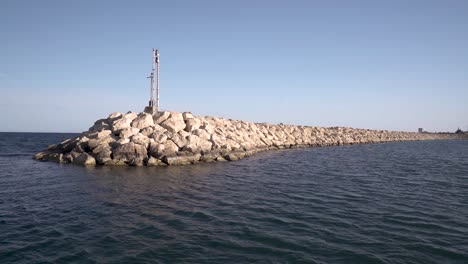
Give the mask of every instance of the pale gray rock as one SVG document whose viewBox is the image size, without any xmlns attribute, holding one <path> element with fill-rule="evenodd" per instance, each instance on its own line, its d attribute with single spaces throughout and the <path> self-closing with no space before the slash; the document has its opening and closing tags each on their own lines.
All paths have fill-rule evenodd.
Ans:
<svg viewBox="0 0 468 264">
<path fill-rule="evenodd" d="M 182 114 L 173 112 L 172 111 L 170 117 L 160 124 L 162 127 L 173 133 L 176 133 L 184 129 L 186 125 L 183 119 Z"/>
<path fill-rule="evenodd" d="M 200 158 L 200 161 L 203 162 L 215 162 L 216 160 L 219 156 L 219 154 L 217 153 L 205 153 L 207 154 L 203 154 Z"/>
<path fill-rule="evenodd" d="M 99 145 L 103 144 L 108 145 L 116 141 L 115 137 L 113 135 L 109 135 L 103 138 L 94 138 L 89 140 L 88 142 L 88 146 L 90 149 L 94 149 L 95 148 Z"/>
<path fill-rule="evenodd" d="M 100 131 L 89 134 L 88 137 L 91 139 L 99 139 L 104 138 L 111 135 L 112 133 L 112 131 L 110 130 L 100 130 Z"/>
<path fill-rule="evenodd" d="M 138 144 L 144 146 L 146 148 L 148 147 L 150 140 L 148 137 L 140 133 L 138 133 L 130 138 L 130 141 L 136 144 Z"/>
<path fill-rule="evenodd" d="M 171 113 L 167 111 L 162 111 L 164 112 L 160 112 L 153 116 L 154 125 L 155 124 L 160 124 L 166 120 L 168 119 L 171 114 Z"/>
<path fill-rule="evenodd" d="M 153 118 L 151 114 L 145 113 L 140 113 L 133 121 L 131 124 L 131 126 L 136 128 L 141 129 L 152 126 L 154 125 Z"/>
<path fill-rule="evenodd" d="M 214 133 L 215 127 L 209 123 L 205 122 L 202 122 L 202 126 L 201 124 L 200 129 L 204 130 L 205 131 L 210 135 L 212 135 Z"/>
<path fill-rule="evenodd" d="M 214 160 L 220 162 L 227 161 L 224 157 L 220 156 L 219 156 Z"/>
<path fill-rule="evenodd" d="M 163 157 L 162 161 L 168 165 L 176 166 L 179 165 L 187 165 L 195 163 L 199 161 L 201 155 L 197 154 L 199 155 L 185 156 L 177 156 L 167 157 L 168 156 Z"/>
<path fill-rule="evenodd" d="M 192 134 L 184 130 L 182 130 L 177 133 L 186 138 Z"/>
<path fill-rule="evenodd" d="M 163 144 L 156 142 L 152 142 L 149 144 L 148 153 L 149 155 L 156 158 L 159 158 L 165 155 L 165 151 L 164 153 L 165 148 L 164 144 Z"/>
<path fill-rule="evenodd" d="M 151 136 L 155 142 L 160 143 L 161 143 L 165 142 L 168 138 L 168 137 L 165 132 L 159 131 L 154 131 L 152 135 Z"/>
<path fill-rule="evenodd" d="M 61 142 L 58 146 L 62 153 L 67 153 L 73 150 L 76 146 L 79 140 L 78 136 L 77 138 L 75 138 Z"/>
<path fill-rule="evenodd" d="M 90 149 L 88 145 L 89 140 L 85 141 L 78 141 L 74 148 L 71 150 L 79 153 L 80 153 L 89 151 Z"/>
<path fill-rule="evenodd" d="M 133 136 L 134 135 L 138 134 L 140 131 L 140 129 L 132 127 L 128 127 L 128 128 L 123 129 L 118 132 L 121 139 L 122 138 L 129 138 Z"/>
<path fill-rule="evenodd" d="M 228 161 L 233 161 L 241 159 L 245 157 L 245 154 L 241 152 L 236 152 L 238 153 L 233 152 L 228 154 L 222 157 Z"/>
<path fill-rule="evenodd" d="M 78 142 L 76 143 L 83 143 L 89 141 L 89 138 L 85 136 L 82 136 L 78 138 Z"/>
<path fill-rule="evenodd" d="M 122 145 L 118 145 L 113 151 L 113 159 L 116 160 L 130 161 L 137 158 L 141 158 L 143 159 L 147 158 L 147 150 L 144 146 L 131 142 Z"/>
<path fill-rule="evenodd" d="M 116 141 L 117 146 L 118 145 L 122 145 L 126 144 L 130 142 L 130 138 L 120 138 L 120 139 Z"/>
<path fill-rule="evenodd" d="M 179 151 L 179 147 L 171 140 L 167 140 L 163 143 L 164 149 L 163 155 L 166 156 L 175 156 L 178 151 Z"/>
<path fill-rule="evenodd" d="M 200 128 L 201 124 L 201 121 L 199 119 L 195 118 L 191 118 L 186 121 L 186 124 L 185 131 L 190 132 L 191 132 Z"/>
<path fill-rule="evenodd" d="M 75 158 L 72 153 L 77 153 L 75 152 L 70 152 L 66 153 L 63 157 L 65 161 L 66 159 L 66 163 L 73 163 L 74 158 Z M 79 154 L 78 155 L 79 157 Z"/>
<path fill-rule="evenodd" d="M 166 129 L 161 126 L 157 124 L 153 124 L 155 125 L 152 127 L 154 130 L 155 131 L 159 131 L 163 132 L 167 131 Z"/>
<path fill-rule="evenodd" d="M 167 164 L 160 160 L 156 158 L 152 157 L 150 157 L 147 162 L 147 166 L 167 166 Z"/>
<path fill-rule="evenodd" d="M 123 160 L 111 159 L 113 160 L 109 160 L 104 163 L 104 165 L 109 166 L 127 166 L 127 163 Z"/>
<path fill-rule="evenodd" d="M 78 156 L 78 157 L 73 160 L 73 164 L 85 166 L 92 166 L 96 165 L 96 161 L 94 157 L 93 157 L 87 153 L 83 153 Z"/>
<path fill-rule="evenodd" d="M 175 133 L 171 138 L 171 139 L 179 148 L 183 148 L 188 142 L 188 141 L 187 137 L 179 133 Z"/>
<path fill-rule="evenodd" d="M 64 158 L 63 154 L 61 153 L 49 153 L 46 157 L 46 159 L 44 160 L 51 161 L 59 163 L 64 163 L 67 161 Z"/>
<path fill-rule="evenodd" d="M 213 134 L 211 137 L 210 141 L 211 141 L 213 149 L 223 149 L 227 148 L 226 142 L 226 138 L 218 135 L 217 134 Z"/>
<path fill-rule="evenodd" d="M 132 121 L 137 118 L 137 114 L 133 112 L 130 111 L 128 112 L 124 115 L 123 116 L 123 117 L 128 119 Z"/>
<path fill-rule="evenodd" d="M 192 132 L 192 134 L 197 136 L 201 139 L 206 140 L 210 140 L 211 136 L 208 132 L 202 129 L 197 129 Z"/>
<path fill-rule="evenodd" d="M 122 117 L 122 113 L 118 112 L 115 112 L 111 114 L 108 116 L 108 119 L 115 119 L 121 117 Z"/>
<path fill-rule="evenodd" d="M 90 127 L 88 131 L 91 132 L 95 132 L 103 130 L 107 130 L 110 129 L 110 126 L 107 119 L 99 119 L 101 120 L 97 120 L 92 127 Z"/>
<path fill-rule="evenodd" d="M 181 150 L 196 154 L 199 153 L 203 154 L 211 152 L 212 148 L 212 142 L 209 141 L 201 138 L 195 135 L 191 135 L 187 138 L 188 140 L 188 144 Z"/>
<path fill-rule="evenodd" d="M 43 160 L 43 161 L 47 160 L 47 158 L 48 152 L 46 151 L 41 151 L 43 152 L 36 153 L 33 158 L 37 160 Z"/>
<path fill-rule="evenodd" d="M 111 147 L 108 145 L 100 145 L 94 149 L 92 153 L 92 154 L 96 161 L 96 163 L 101 165 L 110 160 L 111 160 L 111 153 L 112 155 Z"/>
<path fill-rule="evenodd" d="M 247 151 L 255 149 L 255 144 L 252 143 L 247 141 L 245 141 L 240 144 L 240 148 L 241 148 Z M 282 144 L 277 144 L 277 146 L 280 146 Z M 277 147 L 279 148 L 281 147 Z"/>
<path fill-rule="evenodd" d="M 128 118 L 124 117 L 119 119 L 118 119 L 113 122 L 112 125 L 112 130 L 114 133 L 116 132 L 130 127 L 132 120 Z"/>
<path fill-rule="evenodd" d="M 144 160 L 146 159 L 139 157 L 137 158 L 135 158 L 128 161 L 127 164 L 131 166 L 135 166 L 139 167 L 144 166 Z"/>
<path fill-rule="evenodd" d="M 153 131 L 154 133 L 154 128 L 152 127 L 146 127 L 142 129 L 141 129 L 140 133 L 148 137 L 152 137 Z"/>
<path fill-rule="evenodd" d="M 194 117 L 192 113 L 190 112 L 184 112 L 183 114 L 182 112 L 183 118 L 183 120 L 186 121 L 189 119 L 193 119 Z"/>
</svg>

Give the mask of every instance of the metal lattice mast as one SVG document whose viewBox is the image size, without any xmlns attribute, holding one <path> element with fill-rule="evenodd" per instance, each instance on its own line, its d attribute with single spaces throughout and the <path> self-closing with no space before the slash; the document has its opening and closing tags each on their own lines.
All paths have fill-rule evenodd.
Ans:
<svg viewBox="0 0 468 264">
<path fill-rule="evenodd" d="M 147 78 L 150 78 L 151 83 L 150 84 L 150 96 L 149 107 L 154 108 L 154 75 L 156 60 L 156 52 L 154 48 L 153 51 L 153 55 L 152 70 L 151 75 Z"/>
<path fill-rule="evenodd" d="M 156 49 L 154 54 L 155 56 L 154 62 L 157 64 L 157 75 L 156 92 L 156 111 L 159 111 L 160 109 L 160 66 L 159 53 L 157 49 Z"/>
<path fill-rule="evenodd" d="M 159 55 L 158 50 L 153 48 L 153 53 L 152 68 L 151 75 L 146 78 L 150 78 L 151 82 L 150 87 L 150 98 L 149 104 L 146 108 L 145 106 L 144 112 L 149 113 L 153 115 L 157 113 L 158 112 L 160 107 L 159 104 L 159 68 Z M 155 70 L 157 70 L 157 75 L 155 81 Z M 155 100 L 155 88 L 156 90 L 156 103 Z M 156 85 L 155 83 L 156 80 Z"/>
</svg>

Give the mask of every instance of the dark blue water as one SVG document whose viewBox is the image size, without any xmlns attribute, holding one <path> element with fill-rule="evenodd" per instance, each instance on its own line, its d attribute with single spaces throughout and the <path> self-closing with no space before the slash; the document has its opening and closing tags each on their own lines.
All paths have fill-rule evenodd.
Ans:
<svg viewBox="0 0 468 264">
<path fill-rule="evenodd" d="M 87 168 L 34 161 L 31 155 L 47 146 L 72 136 L 68 134 L 42 134 L 0 133 L 0 263 L 34 263 L 39 262 L 62 263 L 351 263 L 468 263 L 468 141 L 435 141 L 377 144 L 290 150 L 262 153 L 240 161 L 178 167 L 136 168 Z"/>
</svg>

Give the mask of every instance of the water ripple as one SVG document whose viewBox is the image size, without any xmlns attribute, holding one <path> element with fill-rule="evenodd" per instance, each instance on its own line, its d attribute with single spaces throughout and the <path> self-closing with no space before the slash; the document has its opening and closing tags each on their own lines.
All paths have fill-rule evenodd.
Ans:
<svg viewBox="0 0 468 264">
<path fill-rule="evenodd" d="M 452 141 L 413 142 L 290 150 L 262 153 L 241 161 L 178 167 L 155 168 L 84 168 L 37 162 L 21 154 L 59 140 L 65 135 L 57 134 L 44 139 L 44 134 L 34 134 L 41 146 L 34 145 L 34 141 L 17 143 L 25 138 L 19 135 L 1 138 L 0 207 L 0 263 L 33 263 L 38 261 L 50 263 L 253 263 L 468 263 L 468 182 L 468 141 Z"/>
</svg>

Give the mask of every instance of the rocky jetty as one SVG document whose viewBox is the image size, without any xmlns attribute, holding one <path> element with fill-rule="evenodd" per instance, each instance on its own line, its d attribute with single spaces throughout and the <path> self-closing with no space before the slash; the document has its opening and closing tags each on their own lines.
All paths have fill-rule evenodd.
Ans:
<svg viewBox="0 0 468 264">
<path fill-rule="evenodd" d="M 242 121 L 212 117 L 197 117 L 188 112 L 182 113 L 165 111 L 153 115 L 146 113 L 113 113 L 106 118 L 96 121 L 93 126 L 79 136 L 48 147 L 47 149 L 35 155 L 33 159 L 89 166 L 102 165 L 149 166 L 182 165 L 203 162 L 226 161 L 237 160 L 261 151 L 276 149 L 341 145 L 416 140 L 451 139 L 455 135 L 443 134 L 415 133 L 378 130 L 357 129 L 342 127 L 333 127 L 329 128 L 260 123 L 251 123 Z"/>
</svg>

